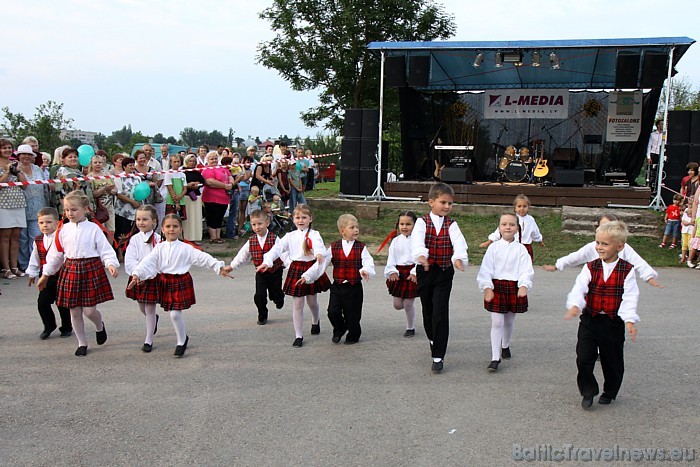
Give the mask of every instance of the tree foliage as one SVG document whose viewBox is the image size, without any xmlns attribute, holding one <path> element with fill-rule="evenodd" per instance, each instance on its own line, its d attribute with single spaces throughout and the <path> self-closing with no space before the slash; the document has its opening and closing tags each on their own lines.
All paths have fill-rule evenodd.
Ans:
<svg viewBox="0 0 700 467">
<path fill-rule="evenodd" d="M 277 70 L 295 91 L 320 90 L 319 105 L 301 113 L 302 119 L 309 128 L 325 121 L 326 128 L 339 130 L 342 123 L 342 113 L 346 108 L 377 108 L 379 93 L 379 61 L 371 57 L 365 45 L 374 41 L 424 41 L 450 38 L 456 30 L 453 15 L 446 13 L 441 5 L 431 0 L 379 0 L 372 2 L 349 0 L 273 0 L 273 5 L 260 13 L 260 17 L 269 22 L 276 35 L 271 41 L 259 43 L 257 61 L 266 67 Z M 397 106 L 395 99 L 387 104 Z"/>
<path fill-rule="evenodd" d="M 36 113 L 32 118 L 28 118 L 19 113 L 12 113 L 8 107 L 2 107 L 3 117 L 3 128 L 15 144 L 20 144 L 22 140 L 28 136 L 33 136 L 37 138 L 41 149 L 51 151 L 65 143 L 60 136 L 61 130 L 71 129 L 73 120 L 69 118 L 64 117 L 63 110 L 63 104 L 50 100 L 43 104 L 39 105 L 36 109 Z"/>
<path fill-rule="evenodd" d="M 671 87 L 669 110 L 700 110 L 700 89 L 694 88 L 693 83 L 686 77 L 679 79 L 673 79 Z M 664 111 L 666 95 L 666 88 L 664 87 L 661 94 L 657 114 L 657 118 L 662 118 Z"/>
</svg>

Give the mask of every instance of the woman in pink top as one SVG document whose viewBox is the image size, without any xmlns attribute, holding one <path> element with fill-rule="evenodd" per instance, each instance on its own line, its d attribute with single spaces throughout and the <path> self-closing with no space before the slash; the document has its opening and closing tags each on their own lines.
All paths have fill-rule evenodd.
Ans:
<svg viewBox="0 0 700 467">
<path fill-rule="evenodd" d="M 206 210 L 206 219 L 211 243 L 225 243 L 221 236 L 221 231 L 222 221 L 230 200 L 230 197 L 227 191 L 233 188 L 234 181 L 229 170 L 225 167 L 218 166 L 218 153 L 215 151 L 210 151 L 206 157 L 207 166 L 202 171 L 203 178 L 205 179 L 205 185 L 203 189 L 202 200 Z"/>
</svg>

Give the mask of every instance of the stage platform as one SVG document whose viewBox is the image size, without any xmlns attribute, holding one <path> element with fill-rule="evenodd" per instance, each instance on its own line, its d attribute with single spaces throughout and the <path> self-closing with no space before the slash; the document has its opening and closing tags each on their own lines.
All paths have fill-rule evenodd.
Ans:
<svg viewBox="0 0 700 467">
<path fill-rule="evenodd" d="M 647 187 L 617 187 L 608 185 L 564 186 L 543 186 L 530 183 L 496 182 L 475 182 L 471 184 L 450 184 L 455 192 L 455 202 L 459 203 L 482 204 L 511 204 L 515 196 L 519 194 L 524 194 L 529 197 L 534 206 L 561 206 L 604 207 L 615 205 L 635 206 L 644 207 L 648 206 L 651 200 L 651 190 Z M 385 183 L 384 188 L 385 194 L 389 197 L 421 198 L 427 200 L 430 187 L 434 182 L 403 181 Z"/>
</svg>

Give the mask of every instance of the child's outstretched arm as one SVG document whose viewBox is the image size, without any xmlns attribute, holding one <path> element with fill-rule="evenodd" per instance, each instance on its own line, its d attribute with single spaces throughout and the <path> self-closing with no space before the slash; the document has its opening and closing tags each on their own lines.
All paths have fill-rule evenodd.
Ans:
<svg viewBox="0 0 700 467">
<path fill-rule="evenodd" d="M 463 272 L 468 263 L 468 256 L 467 252 L 468 248 L 466 240 L 457 223 L 453 221 L 448 230 L 453 247 L 453 255 L 451 260 L 455 268 Z"/>
</svg>

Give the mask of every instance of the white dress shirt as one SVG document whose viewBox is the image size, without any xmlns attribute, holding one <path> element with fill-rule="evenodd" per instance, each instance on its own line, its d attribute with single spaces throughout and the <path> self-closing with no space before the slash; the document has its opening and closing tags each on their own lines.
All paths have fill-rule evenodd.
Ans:
<svg viewBox="0 0 700 467">
<path fill-rule="evenodd" d="M 647 147 L 646 156 L 648 160 L 651 156 L 651 154 L 660 154 L 661 146 L 663 138 L 662 137 L 662 133 L 655 129 L 650 135 Z"/>
<path fill-rule="evenodd" d="M 516 214 L 522 234 L 522 244 L 530 244 L 534 242 L 542 242 L 542 236 L 535 220 L 532 216 L 528 214 L 524 217 Z M 489 235 L 488 238 L 490 241 L 495 242 L 501 238 L 500 234 L 497 227 L 496 231 Z M 517 232 L 515 235 L 515 241 L 519 241 L 520 236 Z"/>
<path fill-rule="evenodd" d="M 153 251 L 154 247 L 153 242 L 148 242 L 152 235 L 156 243 L 160 243 L 161 239 L 160 234 L 153 235 L 153 230 L 145 233 L 139 232 L 132 236 L 127 247 L 124 257 L 124 265 L 125 271 L 130 277 L 140 261 L 144 259 L 147 255 Z"/>
<path fill-rule="evenodd" d="M 31 278 L 37 278 L 41 273 L 41 266 L 39 254 L 36 244 L 32 238 L 32 245 L 33 247 L 28 267 L 26 271 L 27 276 Z M 55 232 L 47 235 L 43 235 L 43 245 L 47 252 L 48 252 L 54 242 L 54 238 Z"/>
<path fill-rule="evenodd" d="M 360 275 L 365 271 L 369 276 L 369 278 L 375 277 L 376 273 L 373 259 L 366 246 L 362 248 L 361 256 L 362 266 L 359 271 Z M 349 255 L 355 241 L 348 241 L 342 238 L 342 245 L 343 251 L 346 257 Z M 332 256 L 332 250 L 330 246 L 326 251 L 323 271 L 331 264 Z"/>
<path fill-rule="evenodd" d="M 229 265 L 235 270 L 239 269 L 243 265 L 248 263 L 252 258 L 250 251 L 250 244 L 247 240 L 241 247 L 237 254 L 233 259 Z M 266 230 L 265 234 L 262 237 L 256 234 L 254 234 L 257 239 L 261 249 L 263 248 L 267 238 L 269 231 Z M 280 241 L 279 236 L 275 241 L 275 245 Z"/>
<path fill-rule="evenodd" d="M 275 259 L 282 257 L 282 253 L 286 252 L 290 262 L 295 261 L 304 261 L 306 262 L 315 260 L 317 255 L 322 255 L 325 259 L 327 251 L 320 234 L 317 230 L 312 229 L 309 234 L 309 238 L 312 242 L 312 254 L 308 255 L 304 254 L 303 247 L 305 240 L 307 229 L 303 230 L 296 230 L 287 234 L 278 241 L 269 252 L 263 256 L 263 263 L 271 268 Z M 324 265 L 325 261 L 317 261 L 314 265 L 302 274 L 307 283 L 311 283 L 321 277 L 325 270 Z"/>
<path fill-rule="evenodd" d="M 639 321 L 639 317 L 636 310 L 639 296 L 639 292 L 636 281 L 634 270 L 631 270 L 625 278 L 623 289 L 622 300 L 618 312 L 618 316 L 625 322 L 630 322 L 635 323 Z M 566 307 L 568 309 L 575 305 L 581 313 L 586 305 L 585 297 L 588 292 L 591 279 L 590 271 L 588 265 L 584 265 L 582 271 L 577 277 L 574 285 L 567 297 Z M 620 259 L 610 263 L 602 262 L 604 277 L 606 282 Z"/>
<path fill-rule="evenodd" d="M 414 262 L 418 263 L 418 258 L 422 256 L 429 260 L 429 251 L 425 244 L 426 224 L 422 218 L 418 218 L 411 236 L 411 252 Z M 468 263 L 468 258 L 467 251 L 468 247 L 465 239 L 456 221 L 453 220 L 448 231 L 453 248 L 453 255 L 450 261 L 454 264 L 457 259 L 462 260 L 463 265 L 466 267 Z M 443 224 L 444 218 L 430 212 L 430 217 L 434 226 L 436 235 L 439 235 Z"/>
<path fill-rule="evenodd" d="M 85 219 L 78 223 L 70 222 L 63 225 L 60 230 L 59 239 L 64 251 L 58 252 L 55 240 L 47 254 L 47 261 L 43 271 L 46 275 L 55 275 L 64 263 L 64 257 L 68 259 L 82 259 L 99 257 L 106 267 L 111 266 L 120 267 L 114 250 L 107 240 L 102 230 L 94 223 Z"/>
<path fill-rule="evenodd" d="M 162 273 L 176 275 L 181 275 L 187 273 L 193 265 L 213 270 L 217 275 L 225 265 L 224 261 L 219 261 L 207 253 L 201 251 L 186 243 L 177 240 L 175 241 L 165 241 L 158 243 L 151 253 L 139 262 L 138 266 L 133 270 L 131 276 L 135 275 L 141 280 L 146 280 L 154 278 L 158 273 Z"/>
<path fill-rule="evenodd" d="M 477 275 L 477 282 L 481 292 L 488 288 L 494 290 L 493 279 L 500 280 L 517 281 L 518 288 L 524 286 L 529 290 L 532 288 L 532 281 L 534 273 L 530 257 L 524 245 L 516 241 L 508 242 L 501 239 L 489 245 L 482 261 L 482 264 Z"/>
<path fill-rule="evenodd" d="M 593 241 L 585 245 L 575 252 L 558 259 L 555 264 L 557 269 L 561 271 L 567 267 L 574 267 L 597 259 L 599 256 L 596 250 L 596 243 Z M 658 274 L 629 244 L 625 243 L 623 250 L 618 254 L 619 258 L 623 259 L 631 264 L 641 279 L 645 281 L 658 278 Z"/>
<path fill-rule="evenodd" d="M 411 253 L 411 235 L 407 236 L 400 234 L 392 240 L 389 247 L 387 262 L 384 271 L 385 278 L 389 278 L 390 275 L 395 273 L 398 274 L 398 270 L 396 266 L 403 266 L 414 265 L 409 274 L 416 275 L 416 269 L 415 262 Z"/>
</svg>

